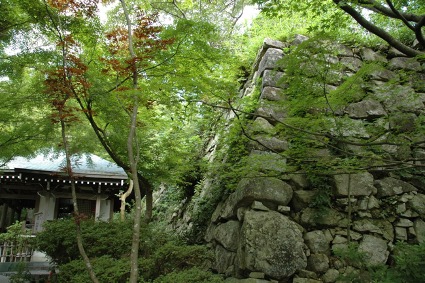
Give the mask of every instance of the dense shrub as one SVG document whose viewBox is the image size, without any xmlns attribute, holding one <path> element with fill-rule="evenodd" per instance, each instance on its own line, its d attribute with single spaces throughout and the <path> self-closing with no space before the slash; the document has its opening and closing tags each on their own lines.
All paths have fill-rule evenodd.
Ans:
<svg viewBox="0 0 425 283">
<path fill-rule="evenodd" d="M 168 273 L 167 275 L 161 276 L 154 281 L 154 283 L 218 283 L 225 282 L 221 276 L 210 273 L 212 272 L 206 271 L 196 267 L 182 271 Z"/>
<path fill-rule="evenodd" d="M 208 269 L 212 260 L 212 255 L 205 246 L 195 245 L 186 245 L 165 231 L 165 229 L 157 224 L 151 224 L 142 227 L 141 232 L 139 258 L 140 282 L 171 282 L 170 280 L 176 280 L 176 282 L 219 282 L 220 277 L 214 276 Z M 115 222 L 107 223 L 88 220 L 82 222 L 83 243 L 92 262 L 93 268 L 100 282 L 108 283 L 112 282 L 116 283 L 127 282 L 129 276 L 130 266 L 129 258 L 132 236 L 132 227 L 131 222 Z M 47 253 L 59 267 L 58 282 L 64 282 L 87 283 L 91 281 L 78 251 L 75 234 L 75 224 L 70 220 L 57 220 L 46 223 L 45 230 L 37 236 L 38 249 Z M 187 281 L 183 280 L 184 276 L 189 276 Z"/>
<path fill-rule="evenodd" d="M 173 242 L 169 242 L 162 246 L 158 246 L 158 249 L 149 257 L 141 258 L 139 262 L 141 272 L 144 278 L 148 280 L 154 279 L 164 274 L 181 271 L 193 267 L 197 267 L 205 269 L 209 266 L 212 259 L 212 256 L 205 246 L 193 246 L 183 245 Z"/>
<path fill-rule="evenodd" d="M 341 282 L 362 283 L 370 282 L 381 283 L 410 283 L 425 282 L 425 274 L 423 271 L 425 268 L 425 243 L 414 245 L 403 242 L 398 242 L 395 246 L 393 255 L 391 260 L 393 263 L 391 266 L 387 265 L 367 266 L 364 260 L 365 254 L 359 253 L 357 249 L 359 245 L 353 244 L 349 245 L 347 249 L 336 251 L 336 255 L 342 259 L 348 264 L 359 269 L 353 271 L 353 273 L 345 274 L 339 278 Z"/>
<path fill-rule="evenodd" d="M 131 222 L 96 222 L 92 220 L 81 221 L 81 227 L 83 240 L 86 251 L 89 257 L 99 257 L 105 255 L 109 255 L 113 258 L 120 258 L 123 254 L 130 253 L 131 233 Z M 44 229 L 41 233 L 37 234 L 37 248 L 49 255 L 56 264 L 64 264 L 80 258 L 76 242 L 76 234 L 74 220 L 57 220 L 45 223 L 43 227 Z"/>
<path fill-rule="evenodd" d="M 107 255 L 96 258 L 92 260 L 92 265 L 95 272 L 100 282 L 109 283 L 113 282 L 116 283 L 126 283 L 128 279 L 129 273 L 129 268 L 130 264 L 128 258 L 120 259 L 115 259 Z M 57 277 L 58 282 L 79 283 L 92 283 L 88 273 L 82 260 L 74 260 L 66 264 L 60 265 L 59 269 L 60 271 Z"/>
</svg>

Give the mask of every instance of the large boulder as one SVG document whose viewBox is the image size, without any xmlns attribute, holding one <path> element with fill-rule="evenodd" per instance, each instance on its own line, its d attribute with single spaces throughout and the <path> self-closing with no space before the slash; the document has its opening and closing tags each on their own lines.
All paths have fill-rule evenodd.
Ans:
<svg viewBox="0 0 425 283">
<path fill-rule="evenodd" d="M 359 244 L 358 251 L 365 254 L 364 260 L 366 264 L 370 266 L 374 266 L 378 265 L 385 264 L 388 258 L 389 253 L 386 241 L 380 238 L 374 236 L 368 235 L 364 235 L 361 243 Z"/>
<path fill-rule="evenodd" d="M 223 206 L 221 214 L 221 218 L 230 219 L 235 217 L 238 208 L 244 206 L 249 206 L 255 200 L 261 201 L 264 205 L 270 204 L 286 206 L 292 198 L 293 192 L 292 187 L 288 184 L 279 179 L 271 177 L 259 177 L 255 178 L 245 178 L 240 181 L 235 192 L 228 197 Z"/>
<path fill-rule="evenodd" d="M 239 221 L 232 221 L 232 220 L 225 223 L 219 225 L 215 228 L 214 233 L 214 239 L 218 242 L 225 248 L 228 250 L 232 251 L 236 251 L 238 242 L 240 225 Z"/>
<path fill-rule="evenodd" d="M 346 174 L 334 175 L 335 191 L 337 196 L 348 196 L 349 192 L 351 196 L 367 196 L 372 194 L 376 189 L 374 186 L 374 179 L 372 175 L 368 172 L 362 172 L 364 173 L 350 174 L 352 175 Z"/>
<path fill-rule="evenodd" d="M 304 269 L 307 265 L 307 259 L 303 249 L 304 243 L 302 233 L 299 229 L 298 225 L 287 217 L 275 211 L 257 211 L 251 210 L 246 212 L 243 225 L 241 229 L 241 235 L 237 255 L 238 270 L 251 270 L 262 272 L 268 277 L 280 280 L 292 276 L 298 269 Z"/>
</svg>

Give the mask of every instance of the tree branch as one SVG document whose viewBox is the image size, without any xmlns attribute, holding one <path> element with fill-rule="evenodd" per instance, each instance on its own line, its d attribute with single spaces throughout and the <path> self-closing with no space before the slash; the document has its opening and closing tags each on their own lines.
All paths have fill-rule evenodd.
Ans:
<svg viewBox="0 0 425 283">
<path fill-rule="evenodd" d="M 332 0 L 336 5 L 353 18 L 363 27 L 370 32 L 376 35 L 384 40 L 391 46 L 408 56 L 413 57 L 424 54 L 424 52 L 419 51 L 405 45 L 385 31 L 385 30 L 373 24 L 362 16 L 362 15 L 344 1 L 342 0 Z"/>
</svg>

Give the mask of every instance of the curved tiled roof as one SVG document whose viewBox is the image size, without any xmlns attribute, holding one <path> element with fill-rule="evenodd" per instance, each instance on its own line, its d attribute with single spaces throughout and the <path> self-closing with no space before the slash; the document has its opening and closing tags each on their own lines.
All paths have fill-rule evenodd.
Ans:
<svg viewBox="0 0 425 283">
<path fill-rule="evenodd" d="M 123 169 L 115 164 L 104 159 L 96 155 L 84 153 L 86 154 L 73 155 L 71 159 L 72 167 L 74 175 L 90 177 L 111 178 L 127 179 L 127 175 Z M 64 169 L 66 165 L 65 154 L 61 153 L 50 152 L 46 154 L 42 153 L 30 158 L 22 157 L 16 157 L 7 163 L 2 169 L 18 171 L 32 171 L 48 173 L 56 173 L 58 174 L 66 172 Z"/>
</svg>

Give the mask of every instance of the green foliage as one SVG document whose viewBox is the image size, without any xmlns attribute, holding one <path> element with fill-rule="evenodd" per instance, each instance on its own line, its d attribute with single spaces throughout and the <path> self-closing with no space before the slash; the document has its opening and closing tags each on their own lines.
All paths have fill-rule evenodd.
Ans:
<svg viewBox="0 0 425 283">
<path fill-rule="evenodd" d="M 315 172 L 320 170 L 315 169 L 312 173 L 307 173 L 307 178 L 312 187 L 316 190 L 316 192 L 310 206 L 320 208 L 331 207 L 332 199 L 331 200 L 332 194 L 331 177 L 326 175 L 316 175 Z"/>
<path fill-rule="evenodd" d="M 96 222 L 92 220 L 81 221 L 82 237 L 86 247 L 86 251 L 89 257 L 98 257 L 109 254 L 113 258 L 117 259 L 130 251 L 129 243 L 131 240 L 131 222 L 113 222 L 109 223 L 103 222 Z M 67 263 L 80 257 L 77 246 L 76 237 L 75 224 L 73 220 L 57 220 L 48 222 L 43 225 L 44 230 L 36 235 L 37 247 L 40 251 L 45 252 L 55 262 L 59 264 Z"/>
<path fill-rule="evenodd" d="M 223 278 L 219 275 L 212 274 L 211 272 L 207 271 L 195 267 L 182 271 L 174 271 L 166 275 L 162 276 L 153 281 L 156 283 L 217 283 L 224 282 Z"/>
<path fill-rule="evenodd" d="M 188 274 L 194 278 L 215 278 L 208 270 L 213 258 L 206 246 L 194 246 L 186 245 L 179 241 L 172 235 L 166 232 L 162 226 L 152 224 L 147 226 L 143 226 L 141 230 L 141 238 L 139 252 L 140 256 L 139 263 L 140 276 L 147 282 L 151 282 L 157 278 L 171 273 L 170 278 L 179 278 L 184 275 L 178 274 L 189 269 Z M 92 260 L 93 267 L 101 282 L 107 283 L 112 282 L 127 282 L 130 268 L 129 258 L 132 228 L 131 222 L 115 222 L 107 223 L 88 220 L 81 222 L 83 241 L 87 254 Z M 78 283 L 91 282 L 85 266 L 79 255 L 75 235 L 75 224 L 70 220 L 55 220 L 45 224 L 45 230 L 37 235 L 37 248 L 45 252 L 57 263 L 60 270 L 58 277 L 59 282 L 73 282 Z M 162 280 L 171 280 L 166 276 Z"/>
<path fill-rule="evenodd" d="M 424 282 L 425 277 L 422 271 L 425 266 L 425 244 L 412 245 L 405 242 L 398 242 L 395 246 L 393 255 L 394 263 L 392 266 L 385 265 L 369 266 L 365 263 L 365 254 L 358 251 L 358 244 L 354 243 L 349 244 L 346 248 L 340 249 L 335 251 L 335 255 L 344 260 L 347 264 L 359 268 L 354 273 L 346 274 L 339 279 L 343 282 L 353 282 L 364 283 L 368 282 L 383 283 L 409 283 Z"/>
<path fill-rule="evenodd" d="M 423 271 L 425 267 L 425 244 L 414 245 L 403 242 L 398 242 L 396 246 L 394 254 L 395 264 L 394 269 L 394 273 L 398 278 L 402 282 L 412 283 L 417 282 L 425 282 L 425 275 Z"/>
<path fill-rule="evenodd" d="M 9 244 L 13 244 L 18 250 L 18 251 L 22 248 L 26 248 L 26 247 L 30 248 L 34 246 L 35 242 L 35 238 L 32 236 L 32 232 L 31 229 L 26 229 L 24 225 L 25 225 L 25 222 L 21 222 L 17 221 L 16 222 L 8 227 L 6 232 L 0 234 L 0 242 L 8 242 Z"/>
<path fill-rule="evenodd" d="M 142 275 L 145 280 L 152 280 L 162 275 L 180 271 L 195 267 L 206 269 L 212 261 L 212 255 L 205 246 L 187 246 L 172 242 L 167 242 L 165 245 L 157 246 L 155 252 L 150 257 L 142 258 L 140 259 L 139 263 Z"/>
<path fill-rule="evenodd" d="M 103 255 L 95 258 L 91 261 L 94 271 L 98 278 L 99 282 L 106 283 L 112 282 L 121 283 L 126 283 L 129 273 L 129 267 L 130 263 L 128 258 L 124 258 L 120 259 L 113 258 L 109 255 Z M 59 265 L 60 272 L 57 276 L 58 282 L 81 283 L 88 283 L 92 282 L 87 272 L 83 261 L 79 259 L 75 259 L 65 264 Z"/>
</svg>

